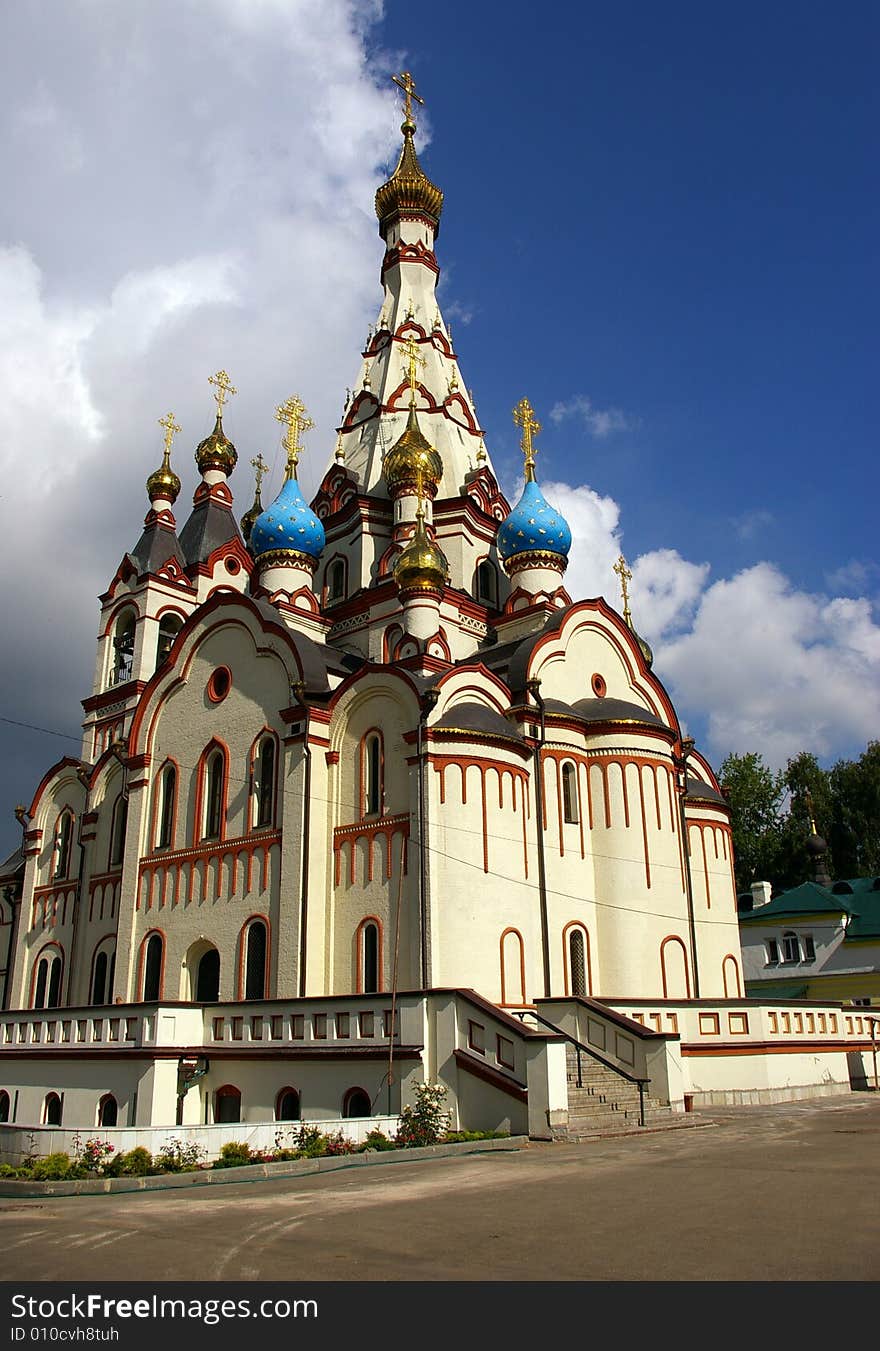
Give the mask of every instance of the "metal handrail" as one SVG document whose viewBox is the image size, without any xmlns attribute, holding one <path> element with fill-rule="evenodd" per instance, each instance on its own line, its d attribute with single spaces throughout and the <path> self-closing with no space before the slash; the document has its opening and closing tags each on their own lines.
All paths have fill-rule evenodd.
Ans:
<svg viewBox="0 0 880 1351">
<path fill-rule="evenodd" d="M 577 1087 L 583 1087 L 581 1057 L 582 1051 L 628 1081 L 637 1085 L 639 1092 L 639 1126 L 645 1126 L 645 1088 L 650 1082 L 650 1078 L 640 1078 L 627 1072 L 591 1047 L 581 1042 L 563 1030 L 532 1010 L 510 1010 L 513 1014 L 524 1022 L 526 1017 L 530 1017 L 561 1036 L 575 1047 L 577 1059 Z"/>
</svg>

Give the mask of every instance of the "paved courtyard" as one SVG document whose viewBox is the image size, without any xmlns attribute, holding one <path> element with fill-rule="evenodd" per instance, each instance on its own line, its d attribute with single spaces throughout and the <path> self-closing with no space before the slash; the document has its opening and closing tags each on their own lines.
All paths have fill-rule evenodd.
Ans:
<svg viewBox="0 0 880 1351">
<path fill-rule="evenodd" d="M 300 1281 L 668 1281 L 876 1281 L 880 1275 L 877 1198 L 880 1193 L 880 1095 L 862 1094 L 769 1107 L 724 1109 L 701 1115 L 702 1127 L 566 1145 L 535 1144 L 513 1151 L 192 1190 L 34 1200 L 0 1199 L 5 1280 Z"/>
</svg>

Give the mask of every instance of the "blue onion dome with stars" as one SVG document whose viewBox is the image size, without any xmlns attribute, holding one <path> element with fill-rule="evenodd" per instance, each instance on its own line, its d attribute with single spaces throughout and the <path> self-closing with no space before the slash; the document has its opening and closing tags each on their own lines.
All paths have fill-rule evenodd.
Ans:
<svg viewBox="0 0 880 1351">
<path fill-rule="evenodd" d="M 322 523 L 306 502 L 296 478 L 291 476 L 284 484 L 276 499 L 258 516 L 251 529 L 249 547 L 255 558 L 272 551 L 296 552 L 318 559 L 325 545 L 325 531 Z"/>
<path fill-rule="evenodd" d="M 502 523 L 498 531 L 497 542 L 499 554 L 505 560 L 530 552 L 548 552 L 567 558 L 572 542 L 571 530 L 562 513 L 547 502 L 536 481 L 532 480 L 526 483 L 519 501 Z"/>
<path fill-rule="evenodd" d="M 555 555 L 559 560 L 566 560 L 572 544 L 571 530 L 562 513 L 547 502 L 535 479 L 535 453 L 534 437 L 542 429 L 527 398 L 522 398 L 513 411 L 514 422 L 523 429 L 521 445 L 525 461 L 524 471 L 525 485 L 519 501 L 502 523 L 498 531 L 497 542 L 498 551 L 505 565 L 525 554 L 538 553 Z"/>
</svg>

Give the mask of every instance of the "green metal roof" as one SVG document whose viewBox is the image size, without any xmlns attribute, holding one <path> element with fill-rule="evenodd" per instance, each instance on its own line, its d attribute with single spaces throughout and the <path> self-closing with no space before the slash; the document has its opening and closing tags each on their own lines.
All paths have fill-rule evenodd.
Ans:
<svg viewBox="0 0 880 1351">
<path fill-rule="evenodd" d="M 853 897 L 835 895 L 828 889 L 811 882 L 806 882 L 777 896 L 767 904 L 740 915 L 740 923 L 751 923 L 777 919 L 787 916 L 804 915 L 808 916 L 817 915 L 849 913 Z"/>
<path fill-rule="evenodd" d="M 745 982 L 746 998 L 757 997 L 764 999 L 798 999 L 805 998 L 807 994 L 807 985 L 803 983 L 796 983 L 778 982 L 766 980 L 755 980 Z"/>
</svg>

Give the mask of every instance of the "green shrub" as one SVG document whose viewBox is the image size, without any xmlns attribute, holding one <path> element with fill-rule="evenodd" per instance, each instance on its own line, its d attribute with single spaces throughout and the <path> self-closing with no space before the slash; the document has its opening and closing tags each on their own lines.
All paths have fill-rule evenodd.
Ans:
<svg viewBox="0 0 880 1351">
<path fill-rule="evenodd" d="M 6 1163 L 0 1163 L 0 1178 L 7 1178 L 19 1176 L 21 1169 Z"/>
<path fill-rule="evenodd" d="M 277 1148 L 267 1158 L 267 1162 L 294 1161 L 305 1157 L 300 1149 L 289 1149 Z"/>
<path fill-rule="evenodd" d="M 72 1169 L 70 1157 L 66 1152 L 56 1152 L 34 1161 L 30 1167 L 30 1175 L 35 1180 L 63 1180 L 72 1175 L 77 1176 L 85 1171 Z"/>
<path fill-rule="evenodd" d="M 261 1156 L 252 1154 L 248 1143 L 233 1141 L 225 1143 L 221 1148 L 220 1156 L 212 1165 L 213 1169 L 244 1166 L 261 1162 Z"/>
<path fill-rule="evenodd" d="M 307 1158 L 320 1157 L 326 1153 L 327 1137 L 321 1133 L 317 1127 L 310 1127 L 302 1124 L 294 1137 L 298 1153 Z"/>
<path fill-rule="evenodd" d="M 510 1138 L 510 1133 L 506 1131 L 460 1131 L 456 1132 L 447 1132 L 444 1138 L 444 1143 L 456 1143 L 477 1141 L 491 1139 Z"/>
<path fill-rule="evenodd" d="M 154 1166 L 160 1172 L 173 1172 L 192 1171 L 198 1169 L 205 1155 L 205 1150 L 194 1142 L 187 1142 L 180 1138 L 174 1137 L 164 1144 L 154 1157 Z"/>
<path fill-rule="evenodd" d="M 354 1143 L 349 1139 L 340 1130 L 331 1136 L 324 1136 L 325 1145 L 324 1150 L 324 1154 L 330 1156 L 335 1156 L 351 1154 L 357 1151 Z"/>
<path fill-rule="evenodd" d="M 374 1129 L 369 1132 L 364 1141 L 359 1147 L 359 1152 L 384 1151 L 398 1149 L 397 1143 L 388 1137 L 380 1130 Z"/>
<path fill-rule="evenodd" d="M 143 1147 L 136 1147 L 127 1153 L 120 1155 L 117 1163 L 118 1175 L 131 1176 L 147 1176 L 153 1171 L 154 1164 L 150 1151 Z"/>
<path fill-rule="evenodd" d="M 401 1111 L 396 1138 L 397 1143 L 405 1147 L 416 1147 L 436 1144 L 445 1136 L 450 1116 L 442 1109 L 447 1092 L 446 1086 L 438 1084 L 422 1083 L 415 1087 L 415 1103 L 404 1107 Z"/>
</svg>

